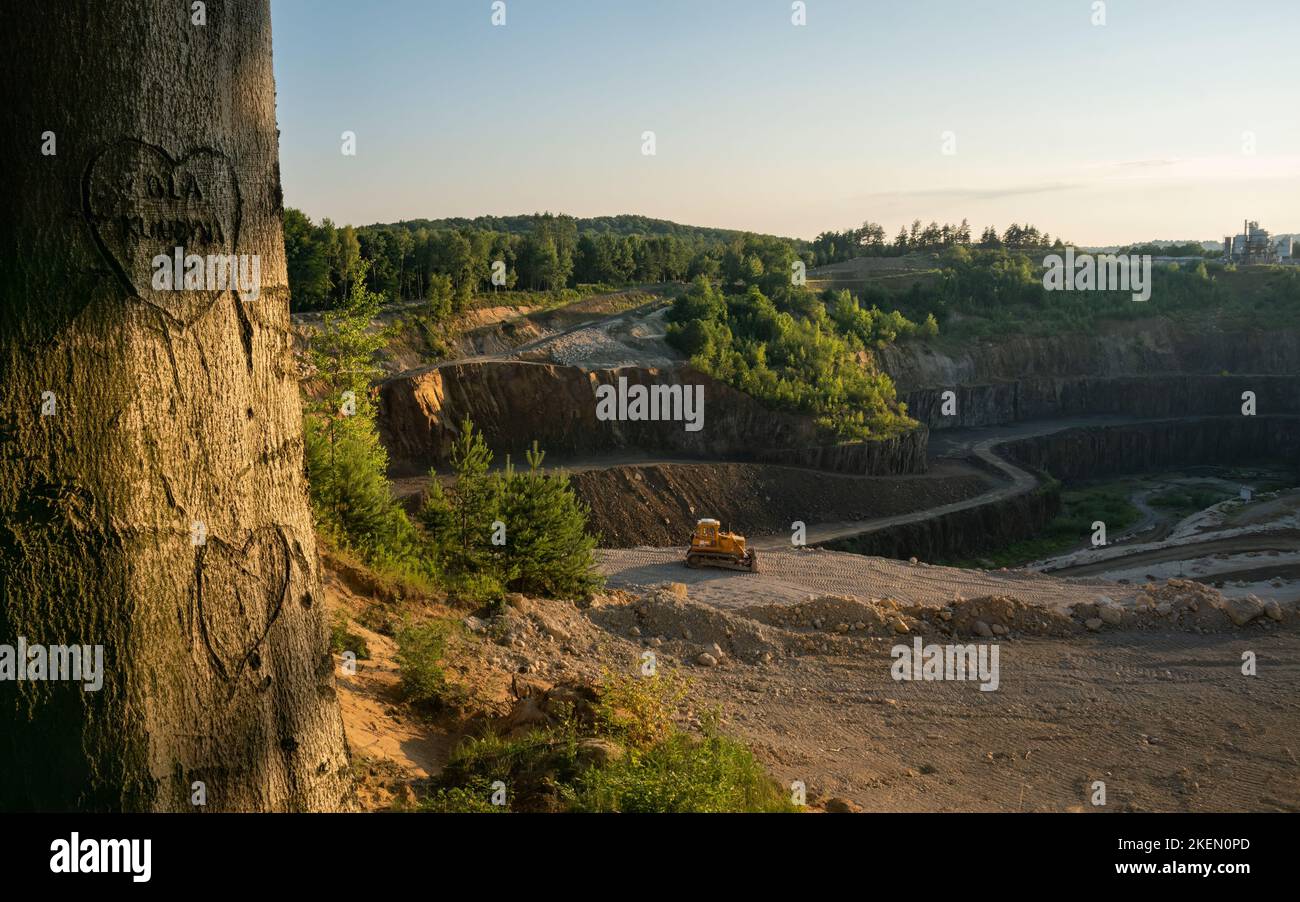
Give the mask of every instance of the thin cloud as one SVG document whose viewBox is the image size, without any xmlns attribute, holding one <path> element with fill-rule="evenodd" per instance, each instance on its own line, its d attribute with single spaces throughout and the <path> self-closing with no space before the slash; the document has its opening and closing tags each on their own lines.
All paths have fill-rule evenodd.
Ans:
<svg viewBox="0 0 1300 902">
<path fill-rule="evenodd" d="M 885 200 L 934 199 L 958 201 L 963 200 L 996 200 L 1005 198 L 1047 194 L 1075 190 L 1086 187 L 1083 183 L 1059 182 L 1052 182 L 999 187 L 986 189 L 964 188 L 942 188 L 873 192 L 860 196 L 864 199 L 875 200 Z"/>
</svg>

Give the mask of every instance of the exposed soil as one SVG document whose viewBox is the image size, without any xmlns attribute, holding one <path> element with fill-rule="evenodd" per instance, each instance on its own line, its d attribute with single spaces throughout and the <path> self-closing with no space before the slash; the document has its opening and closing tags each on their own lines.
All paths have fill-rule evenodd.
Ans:
<svg viewBox="0 0 1300 902">
<path fill-rule="evenodd" d="M 799 658 L 795 667 L 702 670 L 697 684 L 702 695 L 729 700 L 725 727 L 748 742 L 784 783 L 800 779 L 823 795 L 843 796 L 872 811 L 1300 811 L 1300 708 L 1295 693 L 1300 681 L 1300 635 L 1293 629 L 1210 636 L 1180 632 L 1121 632 L 1068 640 L 1031 638 L 1001 644 L 1001 681 L 997 692 L 981 692 L 973 682 L 895 682 L 889 674 L 891 639 L 873 639 L 841 654 Z M 1240 669 L 1243 651 L 1258 655 L 1259 676 L 1244 676 Z M 1092 805 L 1094 780 L 1106 783 L 1106 806 Z"/>
<path fill-rule="evenodd" d="M 473 326 L 461 329 L 451 342 L 453 351 L 449 359 L 501 359 L 512 358 L 569 364 L 618 366 L 630 361 L 654 358 L 656 362 L 645 365 L 666 365 L 679 356 L 662 342 L 664 327 L 662 313 L 646 316 L 628 316 L 633 311 L 647 313 L 662 301 L 658 293 L 636 289 L 596 295 L 557 308 L 518 310 L 516 315 L 485 319 Z"/>
<path fill-rule="evenodd" d="M 691 680 L 691 707 L 681 715 L 687 729 L 709 709 L 720 712 L 722 730 L 746 741 L 782 784 L 804 781 L 812 810 L 838 806 L 835 797 L 869 811 L 1300 810 L 1300 701 L 1300 619 L 1293 608 L 1233 607 L 1213 590 L 1193 582 L 1146 586 L 1137 604 L 1110 604 L 1075 586 L 1076 605 L 1047 606 L 1008 594 L 921 604 L 874 596 L 819 595 L 794 603 L 723 607 L 698 600 L 700 584 L 666 583 L 633 591 L 607 590 L 585 608 L 566 602 L 512 596 L 504 613 L 491 621 L 470 616 L 446 666 L 467 699 L 464 709 L 435 719 L 411 713 L 397 698 L 391 640 L 367 631 L 372 657 L 338 683 L 363 806 L 372 809 L 409 805 L 423 778 L 440 770 L 453 743 L 467 732 L 488 727 L 512 734 L 539 719 L 549 690 L 595 680 L 603 669 L 631 673 L 653 651 L 660 666 L 685 672 Z M 985 692 L 973 681 L 895 681 L 893 649 L 919 638 L 925 643 L 996 642 L 1000 651 L 998 688 Z M 411 604 L 364 597 L 336 574 L 328 580 L 328 606 L 380 625 Z M 1090 804 L 1096 779 L 1107 783 L 1105 808 Z M 1241 674 L 1244 651 L 1257 657 L 1258 676 Z M 752 582 L 750 575 L 719 573 L 720 581 Z M 456 613 L 433 605 L 424 612 Z"/>
<path fill-rule="evenodd" d="M 1054 610 L 1104 594 L 1118 601 L 1136 599 L 1140 587 L 1097 580 L 1065 580 L 1023 570 L 969 570 L 810 548 L 759 551 L 759 574 L 687 569 L 683 564 L 685 546 L 676 548 L 601 549 L 597 554 L 611 586 L 635 591 L 672 581 L 687 584 L 693 599 L 719 607 L 742 608 L 754 605 L 799 603 L 818 595 L 832 594 L 862 597 L 888 597 L 909 605 L 939 607 L 956 599 L 990 595 L 1014 596 Z"/>
</svg>

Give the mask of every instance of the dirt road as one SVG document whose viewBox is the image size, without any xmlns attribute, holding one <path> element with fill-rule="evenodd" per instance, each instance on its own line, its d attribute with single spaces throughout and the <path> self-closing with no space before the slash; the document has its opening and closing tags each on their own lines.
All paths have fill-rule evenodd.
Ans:
<svg viewBox="0 0 1300 902">
<path fill-rule="evenodd" d="M 683 566 L 684 548 L 599 549 L 597 560 L 611 587 L 637 589 L 672 582 L 685 583 L 695 601 L 726 608 L 798 602 L 813 594 L 841 594 L 862 597 L 888 597 L 910 604 L 938 607 L 959 596 L 1008 595 L 1056 609 L 1103 594 L 1119 602 L 1135 597 L 1138 587 L 1099 580 L 1068 580 L 1027 571 L 986 571 L 961 569 L 814 549 L 781 549 L 759 550 L 759 574 L 710 569 L 690 569 Z"/>
</svg>

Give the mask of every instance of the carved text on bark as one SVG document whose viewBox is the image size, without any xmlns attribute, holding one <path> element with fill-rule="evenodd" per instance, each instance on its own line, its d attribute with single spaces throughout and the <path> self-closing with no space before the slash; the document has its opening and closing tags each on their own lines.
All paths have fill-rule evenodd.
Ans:
<svg viewBox="0 0 1300 902">
<path fill-rule="evenodd" d="M 195 149 L 177 160 L 162 148 L 130 137 L 106 145 L 89 163 L 83 179 L 83 209 L 100 250 L 130 295 L 155 308 L 183 328 L 198 320 L 224 292 L 212 290 L 155 290 L 152 284 L 153 258 L 160 254 L 172 255 L 177 246 L 184 248 L 185 255 L 230 255 L 237 251 L 242 204 L 235 169 L 228 156 L 209 148 Z"/>
</svg>

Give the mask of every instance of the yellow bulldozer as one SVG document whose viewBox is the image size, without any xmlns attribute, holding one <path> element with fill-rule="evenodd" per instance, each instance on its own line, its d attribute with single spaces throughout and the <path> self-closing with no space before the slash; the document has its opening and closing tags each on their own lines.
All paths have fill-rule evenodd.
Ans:
<svg viewBox="0 0 1300 902">
<path fill-rule="evenodd" d="M 721 531 L 719 520 L 706 518 L 699 520 L 685 559 L 686 565 L 693 568 L 712 567 L 744 571 L 753 573 L 758 571 L 756 552 L 752 549 L 747 549 L 745 538 L 730 532 Z"/>
</svg>

